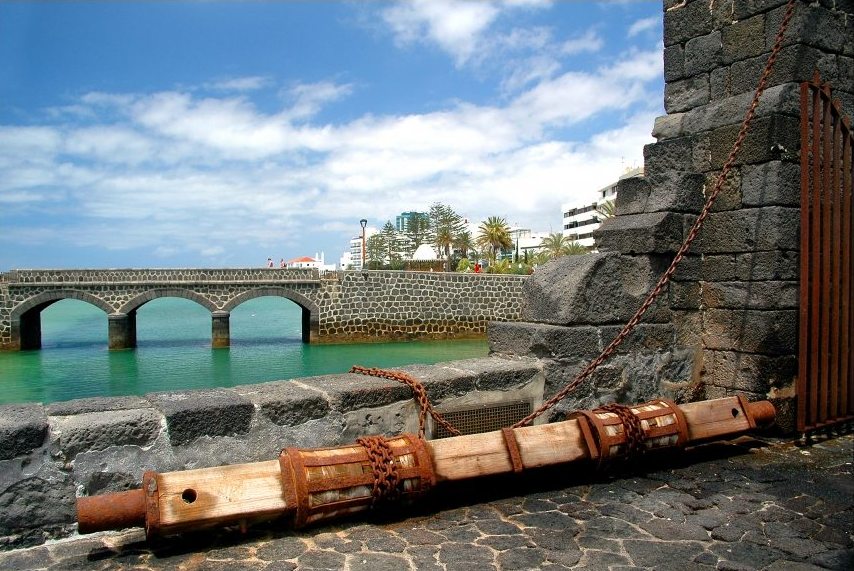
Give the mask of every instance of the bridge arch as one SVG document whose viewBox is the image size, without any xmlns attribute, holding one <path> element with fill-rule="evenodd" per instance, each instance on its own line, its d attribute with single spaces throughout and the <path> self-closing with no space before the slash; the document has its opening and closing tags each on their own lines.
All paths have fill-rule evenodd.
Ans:
<svg viewBox="0 0 854 571">
<path fill-rule="evenodd" d="M 127 301 L 118 309 L 118 313 L 131 314 L 133 313 L 146 303 L 155 299 L 170 297 L 175 297 L 187 299 L 195 302 L 207 309 L 212 313 L 218 310 L 215 304 L 207 297 L 189 289 L 172 287 L 168 288 L 157 288 L 149 290 Z"/>
<path fill-rule="evenodd" d="M 302 341 L 310 344 L 312 337 L 317 337 L 319 329 L 319 309 L 316 303 L 305 296 L 293 290 L 287 288 L 274 286 L 266 286 L 248 290 L 236 296 L 223 306 L 223 311 L 229 312 L 244 302 L 261 297 L 284 297 L 296 303 L 302 309 Z"/>
<path fill-rule="evenodd" d="M 98 297 L 83 291 L 72 289 L 60 289 L 39 293 L 27 299 L 12 309 L 10 314 L 12 345 L 24 350 L 37 349 L 41 348 L 41 312 L 54 303 L 66 299 L 74 299 L 83 301 L 95 306 L 104 311 L 108 315 L 113 312 L 113 308 L 109 303 Z"/>
</svg>

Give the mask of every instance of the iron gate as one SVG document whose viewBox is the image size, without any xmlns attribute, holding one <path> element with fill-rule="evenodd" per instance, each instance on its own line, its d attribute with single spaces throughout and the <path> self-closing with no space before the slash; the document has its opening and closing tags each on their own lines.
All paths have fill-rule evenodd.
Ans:
<svg viewBox="0 0 854 571">
<path fill-rule="evenodd" d="M 830 84 L 822 83 L 817 71 L 812 80 L 801 84 L 801 214 L 799 368 L 797 383 L 797 429 L 803 432 L 851 419 L 854 415 L 854 368 L 852 298 L 852 167 L 852 132 L 850 120 L 843 116 L 838 100 L 832 100 Z"/>
</svg>

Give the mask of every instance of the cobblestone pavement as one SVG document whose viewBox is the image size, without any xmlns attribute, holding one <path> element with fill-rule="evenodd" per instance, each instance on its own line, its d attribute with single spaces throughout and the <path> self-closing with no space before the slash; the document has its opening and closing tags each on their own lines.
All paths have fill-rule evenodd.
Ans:
<svg viewBox="0 0 854 571">
<path fill-rule="evenodd" d="M 363 519 L 294 533 L 272 524 L 241 534 L 233 529 L 176 538 L 154 545 L 145 544 L 139 530 L 68 540 L 23 550 L 0 553 L 1 569 L 214 570 L 368 569 L 372 571 L 423 569 L 475 571 L 481 569 L 591 569 L 766 570 L 854 569 L 854 480 L 852 466 L 854 436 L 848 433 L 810 444 L 750 439 L 698 447 L 643 473 L 636 471 L 623 476 L 591 475 L 587 469 L 576 465 L 518 478 L 509 477 L 441 488 L 417 512 L 380 521 Z"/>
</svg>

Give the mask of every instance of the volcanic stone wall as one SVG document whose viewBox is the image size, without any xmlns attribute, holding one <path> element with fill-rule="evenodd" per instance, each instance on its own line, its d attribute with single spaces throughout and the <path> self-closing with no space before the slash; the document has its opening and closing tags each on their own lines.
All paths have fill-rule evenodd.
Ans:
<svg viewBox="0 0 854 571">
<path fill-rule="evenodd" d="M 440 338 L 484 336 L 489 321 L 512 321 L 518 319 L 521 311 L 522 286 L 529 276 L 460 273 L 372 271 L 368 272 L 344 272 L 337 282 L 327 282 L 317 301 L 319 309 L 319 325 L 317 338 L 320 342 L 365 341 L 423 337 Z"/>
<path fill-rule="evenodd" d="M 680 399 L 713 398 L 739 392 L 753 399 L 772 398 L 782 412 L 777 422 L 791 428 L 797 351 L 800 205 L 799 193 L 799 85 L 818 69 L 850 116 L 854 106 L 854 4 L 847 0 L 830 0 L 808 3 L 799 1 L 755 120 L 710 216 L 667 290 L 623 348 L 564 407 L 587 406 L 614 398 L 626 401 L 656 393 Z M 547 390 L 557 390 L 602 349 L 641 303 L 684 240 L 730 152 L 775 39 L 785 10 L 785 0 L 664 0 L 665 116 L 658 118 L 652 131 L 658 142 L 645 146 L 645 178 L 620 181 L 615 216 L 602 225 L 596 236 L 601 253 L 591 257 L 571 257 L 538 271 L 526 286 L 522 323 L 496 324 L 489 333 L 493 351 L 540 356 L 546 363 Z"/>
</svg>

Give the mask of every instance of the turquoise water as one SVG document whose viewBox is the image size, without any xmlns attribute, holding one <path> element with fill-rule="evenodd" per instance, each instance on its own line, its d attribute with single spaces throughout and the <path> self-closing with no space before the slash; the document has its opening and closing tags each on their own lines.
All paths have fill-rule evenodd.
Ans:
<svg viewBox="0 0 854 571">
<path fill-rule="evenodd" d="M 148 392 L 232 386 L 315 375 L 347 372 L 352 365 L 392 367 L 415 363 L 426 363 L 485 356 L 488 352 L 486 340 L 472 340 L 340 345 L 306 345 L 301 342 L 301 309 L 295 304 L 283 298 L 263 297 L 243 303 L 230 314 L 231 348 L 211 349 L 211 313 L 192 301 L 174 298 L 157 299 L 140 308 L 137 315 L 137 349 L 111 352 L 107 350 L 107 318 L 104 312 L 84 302 L 69 299 L 58 302 L 42 311 L 42 350 L 0 353 L 0 403 L 27 402 L 51 402 L 97 396 L 143 395 Z"/>
</svg>

